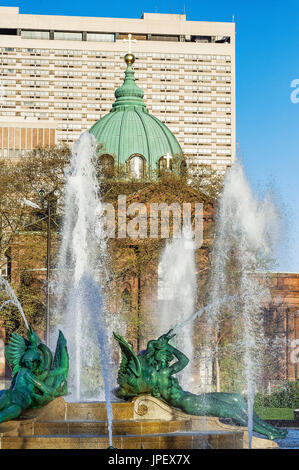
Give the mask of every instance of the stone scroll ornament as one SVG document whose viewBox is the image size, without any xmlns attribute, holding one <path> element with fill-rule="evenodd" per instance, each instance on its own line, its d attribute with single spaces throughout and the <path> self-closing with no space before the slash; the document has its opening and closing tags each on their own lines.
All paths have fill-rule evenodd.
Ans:
<svg viewBox="0 0 299 470">
<path fill-rule="evenodd" d="M 169 340 L 175 336 L 171 330 L 166 334 L 162 335 L 156 340 L 149 341 L 145 350 L 136 355 L 132 348 L 122 336 L 114 333 L 114 337 L 117 341 L 121 349 L 122 357 L 117 380 L 119 387 L 115 392 L 118 397 L 126 400 L 141 394 L 149 394 L 163 401 L 169 405 L 177 408 L 191 415 L 209 416 L 232 419 L 237 425 L 248 426 L 247 402 L 238 393 L 222 393 L 218 392 L 195 395 L 182 389 L 174 375 L 185 368 L 189 362 L 188 358 L 179 350 L 169 344 Z M 280 430 L 265 422 L 254 412 L 253 417 L 253 430 L 272 439 L 280 439 L 286 437 L 286 431 Z"/>
<path fill-rule="evenodd" d="M 28 339 L 13 333 L 8 344 L 5 348 L 5 357 L 12 370 L 12 380 L 10 388 L 0 391 L 0 423 L 6 421 L 17 418 L 26 410 L 30 408 L 39 408 L 47 404 L 55 398 L 67 394 L 67 378 L 69 366 L 69 359 L 66 344 L 66 339 L 60 330 L 59 333 L 54 358 L 50 349 L 43 343 L 35 332 L 29 327 L 27 334 Z"/>
</svg>

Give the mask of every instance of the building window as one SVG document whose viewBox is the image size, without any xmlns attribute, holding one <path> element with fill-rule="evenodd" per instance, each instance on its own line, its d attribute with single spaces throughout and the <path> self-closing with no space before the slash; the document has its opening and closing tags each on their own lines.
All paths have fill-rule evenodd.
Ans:
<svg viewBox="0 0 299 470">
<path fill-rule="evenodd" d="M 151 34 L 151 40 L 156 41 L 169 41 L 178 42 L 179 40 L 179 36 L 169 35 L 157 35 L 153 34 L 152 36 Z"/>
<path fill-rule="evenodd" d="M 82 41 L 82 33 L 80 32 L 54 32 L 54 40 L 69 40 L 78 41 Z"/>
<path fill-rule="evenodd" d="M 135 39 L 138 40 L 147 40 L 147 36 L 144 34 L 133 34 L 131 35 L 133 40 Z M 119 33 L 119 37 L 118 38 L 119 40 L 128 39 L 128 33 Z M 143 55 L 139 54 L 140 57 Z"/>
<path fill-rule="evenodd" d="M 50 38 L 50 34 L 49 31 L 35 31 L 31 30 L 31 31 L 22 30 L 21 33 L 21 38 L 26 39 L 48 39 Z"/>
<path fill-rule="evenodd" d="M 17 29 L 7 28 L 0 28 L 0 35 L 17 35 Z"/>
<path fill-rule="evenodd" d="M 143 156 L 139 155 L 132 155 L 127 161 L 128 173 L 133 177 L 138 179 L 144 177 L 145 171 L 145 160 Z"/>
<path fill-rule="evenodd" d="M 109 178 L 113 177 L 114 173 L 114 159 L 111 155 L 107 154 L 103 154 L 105 155 L 101 155 L 99 159 L 100 167 L 100 171 L 103 176 L 107 178 Z"/>
<path fill-rule="evenodd" d="M 113 34 L 92 33 L 87 33 L 86 38 L 87 41 L 106 42 L 115 42 L 115 35 Z"/>
</svg>

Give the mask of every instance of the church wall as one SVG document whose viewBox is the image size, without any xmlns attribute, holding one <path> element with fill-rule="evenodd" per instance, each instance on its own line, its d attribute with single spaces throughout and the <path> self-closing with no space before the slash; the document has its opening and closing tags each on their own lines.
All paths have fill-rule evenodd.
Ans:
<svg viewBox="0 0 299 470">
<path fill-rule="evenodd" d="M 295 273 L 269 273 L 268 277 L 270 281 L 270 289 L 274 301 L 282 304 L 283 314 L 284 329 L 286 333 L 284 353 L 284 357 L 282 359 L 284 362 L 284 373 L 282 374 L 282 378 L 290 380 L 299 380 L 299 357 L 296 359 L 296 350 L 299 354 L 299 274 Z"/>
</svg>

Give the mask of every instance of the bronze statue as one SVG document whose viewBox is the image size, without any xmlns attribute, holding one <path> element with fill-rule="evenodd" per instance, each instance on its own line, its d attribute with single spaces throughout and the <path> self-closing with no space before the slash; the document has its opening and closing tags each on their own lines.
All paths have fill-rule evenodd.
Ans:
<svg viewBox="0 0 299 470">
<path fill-rule="evenodd" d="M 146 350 L 136 355 L 131 347 L 122 336 L 114 333 L 114 337 L 118 342 L 122 352 L 122 359 L 117 380 L 120 387 L 115 391 L 118 398 L 129 399 L 141 394 L 150 394 L 170 405 L 192 415 L 205 416 L 210 416 L 233 419 L 238 424 L 244 426 L 248 425 L 247 404 L 241 395 L 234 393 L 210 393 L 195 395 L 182 389 L 178 381 L 173 375 L 185 368 L 189 362 L 188 358 L 180 351 L 168 343 L 171 338 L 175 336 L 171 330 L 166 334 L 162 335 L 156 340 L 149 341 Z M 285 438 L 286 432 L 278 429 L 265 422 L 254 412 L 253 419 L 253 430 L 272 439 Z M 170 365 L 174 359 L 178 360 Z"/>
<path fill-rule="evenodd" d="M 65 338 L 61 331 L 59 332 L 54 359 L 51 350 L 44 344 L 33 330 L 30 327 L 27 331 L 28 340 L 17 334 L 13 333 L 9 342 L 5 349 L 5 356 L 8 363 L 12 369 L 12 381 L 9 389 L 0 391 L 0 423 L 9 420 L 19 417 L 27 408 L 38 408 L 44 406 L 55 398 L 67 394 L 67 384 L 66 380 L 69 366 L 69 361 Z"/>
</svg>

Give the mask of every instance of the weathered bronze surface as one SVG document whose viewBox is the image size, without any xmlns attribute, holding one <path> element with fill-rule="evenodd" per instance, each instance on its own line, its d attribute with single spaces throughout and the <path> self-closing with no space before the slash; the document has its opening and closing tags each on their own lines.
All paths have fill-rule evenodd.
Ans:
<svg viewBox="0 0 299 470">
<path fill-rule="evenodd" d="M 69 361 L 65 338 L 60 330 L 54 358 L 50 349 L 44 344 L 33 330 L 30 327 L 27 331 L 28 340 L 17 334 L 12 334 L 11 338 L 8 344 L 5 348 L 5 356 L 8 363 L 12 369 L 12 381 L 9 389 L 0 391 L 0 423 L 6 421 L 19 417 L 27 408 L 39 408 L 45 405 L 55 398 L 67 394 L 67 384 L 66 380 L 69 366 Z"/>
<path fill-rule="evenodd" d="M 185 368 L 189 362 L 188 358 L 179 350 L 169 344 L 169 340 L 174 336 L 171 329 L 167 334 L 162 335 L 156 340 L 149 341 L 146 350 L 136 355 L 131 347 L 122 336 L 113 333 L 123 353 L 118 375 L 118 383 L 120 387 L 116 391 L 116 395 L 123 399 L 129 399 L 141 394 L 150 394 L 172 406 L 178 408 L 191 415 L 206 416 L 212 416 L 222 418 L 231 418 L 238 424 L 244 426 L 248 424 L 247 404 L 241 395 L 234 393 L 210 393 L 195 395 L 182 389 L 178 381 L 173 375 Z M 253 430 L 266 436 L 270 439 L 285 438 L 286 432 L 278 429 L 265 422 L 254 412 L 253 419 Z M 170 365 L 174 359 L 178 360 Z"/>
</svg>

